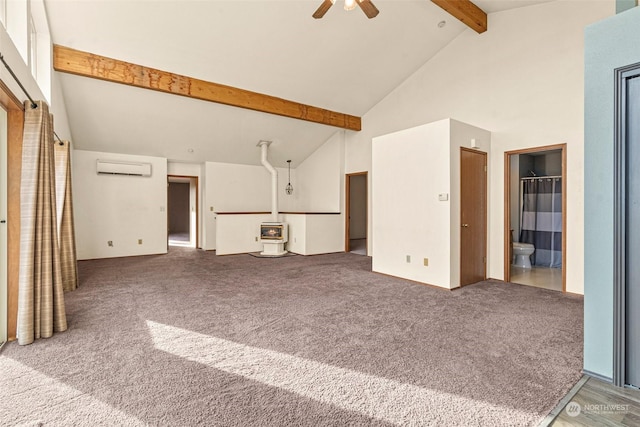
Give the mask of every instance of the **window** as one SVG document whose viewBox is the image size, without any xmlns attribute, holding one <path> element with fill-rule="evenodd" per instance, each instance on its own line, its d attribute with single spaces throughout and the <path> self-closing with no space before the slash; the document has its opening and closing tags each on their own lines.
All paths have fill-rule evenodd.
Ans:
<svg viewBox="0 0 640 427">
<path fill-rule="evenodd" d="M 13 44 L 36 81 L 47 101 L 51 103 L 51 71 L 52 61 L 51 57 L 52 49 L 45 8 L 43 0 L 0 0 L 0 17 Z M 19 73 L 19 68 L 13 68 Z"/>
<path fill-rule="evenodd" d="M 8 0 L 0 0 L 0 21 L 5 28 L 6 30 L 6 1 Z"/>
<path fill-rule="evenodd" d="M 29 32 L 29 67 L 33 76 L 37 81 L 38 75 L 37 61 L 38 53 L 38 45 L 37 41 L 38 37 L 34 23 L 33 16 L 30 15 L 29 18 L 28 28 Z"/>
<path fill-rule="evenodd" d="M 51 51 L 52 49 L 51 42 L 44 4 L 43 0 L 30 0 L 28 28 L 29 40 L 29 61 L 28 65 L 34 78 L 35 78 L 46 100 L 51 103 Z"/>
</svg>

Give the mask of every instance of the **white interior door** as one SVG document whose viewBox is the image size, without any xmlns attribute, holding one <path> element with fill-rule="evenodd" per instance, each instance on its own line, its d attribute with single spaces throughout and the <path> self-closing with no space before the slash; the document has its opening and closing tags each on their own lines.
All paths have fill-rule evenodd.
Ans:
<svg viewBox="0 0 640 427">
<path fill-rule="evenodd" d="M 7 217 L 7 120 L 7 112 L 0 107 L 0 343 L 5 342 L 7 337 L 7 225 L 6 221 Z"/>
</svg>

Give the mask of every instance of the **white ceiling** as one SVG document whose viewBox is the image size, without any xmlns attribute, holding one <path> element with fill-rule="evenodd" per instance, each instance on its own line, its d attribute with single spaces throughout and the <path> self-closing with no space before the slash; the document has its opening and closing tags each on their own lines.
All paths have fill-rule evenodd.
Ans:
<svg viewBox="0 0 640 427">
<path fill-rule="evenodd" d="M 310 17 L 322 0 L 240 0 L 226 1 L 144 0 L 130 1 L 108 0 L 45 0 L 53 43 L 175 73 L 271 95 L 319 107 L 359 116 L 364 114 L 459 34 L 468 29 L 429 0 L 374 0 L 381 14 L 369 21 L 360 10 L 344 11 L 339 0 L 320 21 Z M 294 168 L 339 129 L 332 127 L 66 74 L 60 74 L 74 145 L 79 149 L 166 157 L 171 160 L 190 162 L 210 161 L 259 165 L 258 140 L 272 140 L 270 159 L 277 166 L 286 168 L 286 160 L 291 159 Z M 549 0 L 476 0 L 476 4 L 490 13 Z M 439 29 L 438 22 L 445 20 L 447 25 Z"/>
</svg>

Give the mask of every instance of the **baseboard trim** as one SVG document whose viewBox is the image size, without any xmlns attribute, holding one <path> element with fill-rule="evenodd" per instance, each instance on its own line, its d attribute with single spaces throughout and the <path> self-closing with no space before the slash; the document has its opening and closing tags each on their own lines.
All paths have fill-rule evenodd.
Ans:
<svg viewBox="0 0 640 427">
<path fill-rule="evenodd" d="M 587 375 L 601 381 L 613 384 L 613 378 L 604 376 L 590 371 L 588 370 L 583 369 L 582 371 L 583 375 Z"/>
</svg>

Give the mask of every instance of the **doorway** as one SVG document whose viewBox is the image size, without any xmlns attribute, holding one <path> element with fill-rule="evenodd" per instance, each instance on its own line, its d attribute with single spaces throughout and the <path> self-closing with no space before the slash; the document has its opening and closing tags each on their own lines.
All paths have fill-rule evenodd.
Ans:
<svg viewBox="0 0 640 427">
<path fill-rule="evenodd" d="M 176 246 L 196 248 L 199 246 L 198 231 L 198 214 L 199 210 L 198 201 L 198 177 L 186 176 L 168 175 L 167 207 L 168 246 Z"/>
<path fill-rule="evenodd" d="M 367 186 L 368 172 L 360 172 L 346 175 L 346 205 L 345 214 L 346 218 L 345 237 L 345 252 L 355 253 L 361 255 L 367 255 L 367 231 L 368 227 L 367 220 L 368 212 L 367 203 Z"/>
<path fill-rule="evenodd" d="M 5 110 L 0 107 L 0 348 L 7 340 L 7 245 L 7 143 L 7 114 Z"/>
<path fill-rule="evenodd" d="M 640 63 L 616 70 L 616 122 L 614 192 L 614 368 L 613 381 L 615 385 L 640 388 L 640 310 L 640 264 L 636 261 L 640 254 L 640 178 L 640 172 L 637 167 L 640 157 L 640 124 L 637 119 L 640 114 Z"/>
<path fill-rule="evenodd" d="M 487 228 L 487 153 L 461 147 L 460 198 L 461 196 L 460 209 L 461 228 L 460 237 L 460 286 L 476 283 L 486 279 Z"/>
<path fill-rule="evenodd" d="M 505 208 L 504 251 L 504 281 L 565 292 L 566 241 L 566 143 L 505 152 L 505 187 L 504 204 Z"/>
</svg>

